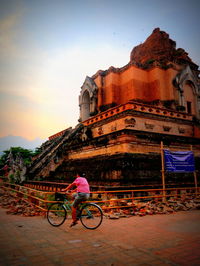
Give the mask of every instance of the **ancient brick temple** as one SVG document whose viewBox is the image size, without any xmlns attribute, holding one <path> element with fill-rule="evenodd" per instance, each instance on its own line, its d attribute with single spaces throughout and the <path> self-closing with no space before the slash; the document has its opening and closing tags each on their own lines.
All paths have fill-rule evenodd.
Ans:
<svg viewBox="0 0 200 266">
<path fill-rule="evenodd" d="M 113 184 L 128 185 L 160 182 L 161 159 L 160 152 L 161 140 L 166 148 L 173 150 L 186 150 L 190 149 L 194 150 L 197 170 L 200 166 L 200 83 L 198 66 L 191 60 L 183 48 L 176 48 L 176 42 L 171 40 L 168 34 L 156 28 L 144 43 L 137 46 L 132 50 L 128 64 L 120 68 L 111 67 L 107 70 L 100 70 L 91 77 L 86 77 L 81 89 L 79 100 L 80 114 L 79 123 L 74 129 L 69 128 L 50 137 L 48 142 L 44 143 L 42 147 L 42 153 L 34 160 L 29 172 L 30 178 L 53 180 L 59 179 L 68 180 L 78 171 L 84 171 L 94 184 Z M 168 182 L 188 181 L 192 179 L 192 174 L 182 175 L 168 176 Z"/>
</svg>

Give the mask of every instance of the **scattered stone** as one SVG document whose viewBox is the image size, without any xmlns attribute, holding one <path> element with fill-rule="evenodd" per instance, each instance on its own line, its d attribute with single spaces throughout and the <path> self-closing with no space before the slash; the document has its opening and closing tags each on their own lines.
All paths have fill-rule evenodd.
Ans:
<svg viewBox="0 0 200 266">
<path fill-rule="evenodd" d="M 112 202 L 112 206 L 109 207 L 114 207 L 108 210 L 105 206 L 104 208 L 105 216 L 111 219 L 118 219 L 124 217 L 138 216 L 142 217 L 146 215 L 165 214 L 169 214 L 174 213 L 180 211 L 185 211 L 197 209 L 200 209 L 200 195 L 193 199 L 194 195 L 193 197 L 184 197 L 178 198 L 176 197 L 172 198 L 171 196 L 169 200 L 165 202 L 152 200 L 147 202 L 138 202 L 140 201 L 129 202 L 125 203 L 125 200 L 121 201 L 118 202 L 120 203 L 124 202 L 123 203 L 123 208 L 114 208 L 119 203 L 116 201 L 114 206 L 114 202 Z M 126 206 L 128 208 L 124 208 Z"/>
<path fill-rule="evenodd" d="M 165 202 L 153 199 L 153 200 L 146 202 L 142 202 L 134 200 L 130 202 L 130 201 L 123 199 L 123 200 L 112 198 L 108 208 L 106 206 L 102 206 L 103 211 L 106 218 L 112 219 L 127 218 L 133 216 L 138 216 L 142 217 L 146 215 L 165 214 L 169 214 L 174 213 L 180 211 L 185 211 L 197 209 L 200 210 L 200 196 L 198 195 L 196 196 L 194 195 L 190 197 L 183 197 L 179 198 L 175 197 L 171 197 Z M 6 214 L 29 216 L 43 215 L 43 213 L 38 210 L 35 205 L 15 196 L 10 194 L 6 191 L 0 189 L 0 207 L 8 209 Z"/>
<path fill-rule="evenodd" d="M 16 215 L 29 216 L 37 216 L 42 215 L 42 212 L 41 212 L 32 204 L 25 201 L 21 198 L 14 197 L 14 196 L 5 191 L 4 190 L 3 194 L 1 190 L 0 197 L 0 207 L 7 209 L 9 209 L 5 212 L 8 214 Z"/>
<path fill-rule="evenodd" d="M 82 242 L 82 240 L 76 239 L 74 240 L 70 240 L 67 242 L 71 244 L 78 243 Z"/>
<path fill-rule="evenodd" d="M 94 243 L 93 246 L 96 247 L 101 247 L 101 244 L 97 243 Z"/>
<path fill-rule="evenodd" d="M 110 214 L 108 217 L 110 218 L 108 219 L 119 219 L 119 216 L 114 214 Z"/>
</svg>

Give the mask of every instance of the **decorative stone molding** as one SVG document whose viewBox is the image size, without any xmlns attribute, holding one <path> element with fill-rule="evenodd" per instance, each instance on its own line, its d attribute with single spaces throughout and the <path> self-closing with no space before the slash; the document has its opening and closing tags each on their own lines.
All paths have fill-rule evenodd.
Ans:
<svg viewBox="0 0 200 266">
<path fill-rule="evenodd" d="M 145 128 L 148 129 L 153 130 L 154 126 L 155 125 L 151 124 L 145 123 Z"/>
<path fill-rule="evenodd" d="M 99 127 L 98 130 L 98 134 L 101 135 L 103 134 L 103 127 Z"/>
<path fill-rule="evenodd" d="M 135 127 L 136 121 L 134 118 L 129 118 L 131 119 L 126 118 L 128 119 L 125 119 L 125 126 L 128 127 Z"/>
<path fill-rule="evenodd" d="M 112 125 L 111 128 L 111 132 L 113 132 L 117 130 L 117 126 L 116 125 Z"/>
<path fill-rule="evenodd" d="M 181 134 L 185 133 L 185 129 L 183 128 L 178 127 L 178 129 L 179 133 L 183 133 Z"/>
<path fill-rule="evenodd" d="M 165 132 L 169 132 L 171 129 L 171 127 L 167 126 L 163 126 L 163 129 Z"/>
</svg>

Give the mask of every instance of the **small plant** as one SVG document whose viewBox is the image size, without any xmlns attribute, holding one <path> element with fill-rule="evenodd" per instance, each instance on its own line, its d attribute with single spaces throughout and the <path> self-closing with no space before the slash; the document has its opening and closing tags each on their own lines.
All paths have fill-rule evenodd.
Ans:
<svg viewBox="0 0 200 266">
<path fill-rule="evenodd" d="M 153 64 L 155 61 L 155 59 L 150 59 L 146 61 L 146 64 L 150 65 L 148 64 Z"/>
</svg>

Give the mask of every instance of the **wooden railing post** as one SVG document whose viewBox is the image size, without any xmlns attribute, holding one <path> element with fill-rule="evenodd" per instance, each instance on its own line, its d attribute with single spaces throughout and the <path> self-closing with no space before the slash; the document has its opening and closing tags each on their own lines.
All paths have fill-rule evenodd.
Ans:
<svg viewBox="0 0 200 266">
<path fill-rule="evenodd" d="M 195 195 L 197 196 L 198 189 L 197 176 L 196 171 L 193 172 L 194 177 L 195 191 Z M 191 144 L 190 146 L 190 150 L 193 151 L 193 148 Z"/>
<path fill-rule="evenodd" d="M 163 195 L 163 202 L 167 201 L 166 200 L 166 193 L 165 188 L 166 190 L 165 181 L 165 176 L 164 161 L 163 146 L 163 141 L 161 141 L 161 149 L 160 147 L 161 151 L 161 157 L 162 171 L 161 169 L 162 177 L 162 181 Z"/>
</svg>

